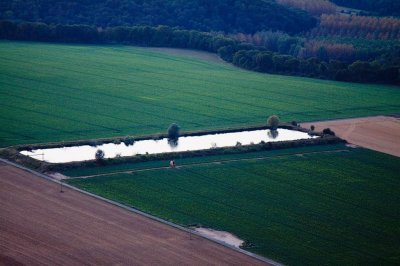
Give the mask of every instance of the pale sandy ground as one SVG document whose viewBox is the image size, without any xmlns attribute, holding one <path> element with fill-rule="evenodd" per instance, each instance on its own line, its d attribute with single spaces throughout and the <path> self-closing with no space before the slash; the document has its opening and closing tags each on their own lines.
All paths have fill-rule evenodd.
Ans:
<svg viewBox="0 0 400 266">
<path fill-rule="evenodd" d="M 301 124 L 302 127 L 308 128 L 312 125 L 314 125 L 318 131 L 327 128 L 331 128 L 337 136 L 346 140 L 350 143 L 353 144 L 370 149 L 385 153 L 400 157 L 400 118 L 396 117 L 380 116 L 374 117 L 348 119 L 327 121 L 304 123 Z"/>
<path fill-rule="evenodd" d="M 47 175 L 52 177 L 57 180 L 69 179 L 71 177 L 69 177 L 57 172 L 52 172 L 50 173 L 46 173 Z"/>
<path fill-rule="evenodd" d="M 195 228 L 194 230 L 200 233 L 213 239 L 215 239 L 223 242 L 236 247 L 239 247 L 245 242 L 232 234 L 228 232 L 223 231 L 219 231 L 207 228 Z"/>
</svg>

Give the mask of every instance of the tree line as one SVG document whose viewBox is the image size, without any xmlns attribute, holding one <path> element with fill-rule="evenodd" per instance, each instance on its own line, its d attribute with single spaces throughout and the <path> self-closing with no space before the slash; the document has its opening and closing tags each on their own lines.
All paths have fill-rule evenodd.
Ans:
<svg viewBox="0 0 400 266">
<path fill-rule="evenodd" d="M 320 17 L 321 21 L 318 27 L 315 28 L 308 34 L 313 37 L 323 36 L 334 36 L 358 38 L 386 40 L 391 39 L 396 40 L 400 40 L 400 19 L 389 17 L 356 16 L 331 15 L 325 14 Z"/>
<path fill-rule="evenodd" d="M 365 82 L 380 82 L 396 84 L 400 84 L 399 65 L 396 61 L 388 65 L 386 61 L 381 62 L 376 60 L 371 62 L 365 61 L 359 61 L 348 63 L 338 60 L 325 60 L 317 57 L 305 58 L 298 58 L 294 56 L 269 50 L 265 47 L 241 42 L 220 34 L 201 32 L 193 30 L 186 30 L 164 26 L 153 27 L 149 26 L 120 27 L 97 28 L 93 26 L 81 25 L 49 25 L 42 23 L 31 23 L 27 22 L 19 23 L 7 21 L 0 21 L 0 39 L 34 41 L 72 43 L 107 44 L 117 43 L 130 45 L 168 47 L 195 49 L 216 53 L 224 60 L 242 68 L 261 72 L 303 76 L 344 81 Z"/>
<path fill-rule="evenodd" d="M 240 67 L 261 72 L 293 75 L 325 79 L 329 79 L 341 81 L 374 83 L 378 82 L 394 84 L 400 84 L 400 76 L 399 65 L 389 65 L 376 61 L 371 62 L 358 60 L 350 64 L 337 60 L 323 61 L 315 57 L 304 59 L 300 59 L 292 56 L 273 53 L 268 51 L 252 50 L 240 50 L 234 54 L 233 63 Z"/>
<path fill-rule="evenodd" d="M 329 1 L 327 0 L 277 0 L 277 3 L 301 9 L 306 11 L 312 15 L 317 16 L 319 16 L 323 14 L 335 14 L 337 11 L 337 6 Z"/>
<path fill-rule="evenodd" d="M 400 16 L 400 1 L 394 0 L 330 0 L 334 3 L 338 5 L 352 8 L 364 10 L 372 12 L 379 15 L 388 16 Z"/>
<path fill-rule="evenodd" d="M 398 53 L 400 49 L 400 42 L 396 40 L 368 40 L 361 38 L 333 37 L 328 35 L 320 36 L 315 36 L 310 33 L 305 34 L 302 37 L 289 35 L 283 32 L 264 31 L 253 34 L 246 34 L 240 33 L 226 35 L 242 43 L 249 43 L 256 46 L 264 46 L 266 50 L 282 54 L 287 54 L 297 58 L 306 59 L 312 57 L 316 57 L 322 61 L 339 60 L 347 63 L 351 63 L 358 60 L 365 61 L 375 61 L 373 60 L 396 62 L 395 65 L 400 63 L 400 59 Z"/>
<path fill-rule="evenodd" d="M 248 33 L 271 29 L 295 33 L 308 30 L 315 26 L 316 20 L 307 13 L 280 5 L 273 0 L 220 0 L 216 1 L 202 0 L 80 0 L 59 0 L 55 1 L 45 0 L 8 0 L 0 2 L 0 19 L 16 21 L 42 22 L 48 24 L 81 24 L 102 27 L 145 25 L 159 26 L 157 25 L 177 26 L 187 29 L 193 29 L 201 31 L 243 32 Z"/>
</svg>

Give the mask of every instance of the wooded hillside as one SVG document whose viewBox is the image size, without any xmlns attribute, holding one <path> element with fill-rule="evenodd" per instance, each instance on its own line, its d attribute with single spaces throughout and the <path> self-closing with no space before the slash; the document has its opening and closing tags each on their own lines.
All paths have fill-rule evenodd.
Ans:
<svg viewBox="0 0 400 266">
<path fill-rule="evenodd" d="M 322 15 L 320 25 L 311 31 L 311 36 L 334 36 L 358 38 L 385 40 L 391 39 L 396 40 L 400 39 L 400 20 L 395 18 L 387 17 L 357 16 L 327 15 Z"/>
<path fill-rule="evenodd" d="M 347 7 L 369 11 L 376 13 L 380 15 L 395 16 L 400 16 L 400 1 L 396 0 L 332 0 L 330 1 L 338 5 Z"/>
<path fill-rule="evenodd" d="M 337 12 L 337 6 L 329 1 L 327 0 L 275 0 L 280 4 L 290 6 L 303 10 L 304 10 L 311 14 L 315 16 L 319 16 L 322 14 L 333 14 Z"/>
<path fill-rule="evenodd" d="M 49 24 L 79 24 L 92 25 L 104 27 L 108 26 L 157 25 L 177 26 L 189 29 L 208 31 L 240 32 L 251 33 L 263 30 L 280 30 L 291 33 L 295 33 L 307 30 L 314 27 L 316 20 L 305 12 L 280 5 L 272 0 L 220 0 L 216 1 L 202 0 L 82 0 L 11 0 L 9 1 L 0 1 L 0 19 L 21 21 L 42 22 Z"/>
</svg>

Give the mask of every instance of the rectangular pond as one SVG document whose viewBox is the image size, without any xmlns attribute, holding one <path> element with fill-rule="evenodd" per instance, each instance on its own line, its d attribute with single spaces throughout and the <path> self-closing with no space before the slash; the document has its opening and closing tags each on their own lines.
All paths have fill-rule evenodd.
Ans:
<svg viewBox="0 0 400 266">
<path fill-rule="evenodd" d="M 177 152 L 203 150 L 215 148 L 230 147 L 238 145 L 244 145 L 257 144 L 264 142 L 290 141 L 295 140 L 315 138 L 315 136 L 311 136 L 306 133 L 298 131 L 283 129 L 279 129 L 276 131 L 265 130 L 261 130 L 245 131 L 194 136 L 180 137 L 176 142 L 172 142 L 165 138 L 157 140 L 152 139 L 135 141 L 132 145 L 109 143 L 96 146 L 91 146 L 87 145 L 68 147 L 41 149 L 36 149 L 31 151 L 25 150 L 20 153 L 38 160 L 45 161 L 51 163 L 61 163 L 76 162 L 90 160 L 94 160 L 96 151 L 99 149 L 103 150 L 105 154 L 104 158 L 114 158 L 118 156 L 122 157 L 143 154 L 153 154 Z"/>
</svg>

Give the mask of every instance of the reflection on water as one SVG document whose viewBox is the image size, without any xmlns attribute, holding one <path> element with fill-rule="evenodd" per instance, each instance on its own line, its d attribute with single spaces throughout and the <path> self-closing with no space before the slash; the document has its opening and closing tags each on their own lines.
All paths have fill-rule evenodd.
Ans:
<svg viewBox="0 0 400 266">
<path fill-rule="evenodd" d="M 176 149 L 178 145 L 179 141 L 179 139 L 168 139 L 168 143 L 170 146 L 172 150 Z"/>
<path fill-rule="evenodd" d="M 273 133 L 269 130 L 260 130 L 215 134 L 196 136 L 181 137 L 176 141 L 171 142 L 166 138 L 159 140 L 145 140 L 137 141 L 132 145 L 127 146 L 123 143 L 119 144 L 110 143 L 101 145 L 95 147 L 87 145 L 70 147 L 43 149 L 39 149 L 31 151 L 21 151 L 21 154 L 29 156 L 35 159 L 42 160 L 52 163 L 63 163 L 90 160 L 94 160 L 96 151 L 99 149 L 103 150 L 105 154 L 105 158 L 113 158 L 119 156 L 131 156 L 139 154 L 152 154 L 200 150 L 224 147 L 228 147 L 235 146 L 239 143 L 243 145 L 257 144 L 261 142 L 271 142 L 315 138 L 310 136 L 306 133 L 291 130 L 279 129 Z"/>
<path fill-rule="evenodd" d="M 267 134 L 268 134 L 268 135 L 271 139 L 275 139 L 277 138 L 279 134 L 278 130 L 269 130 Z"/>
</svg>

